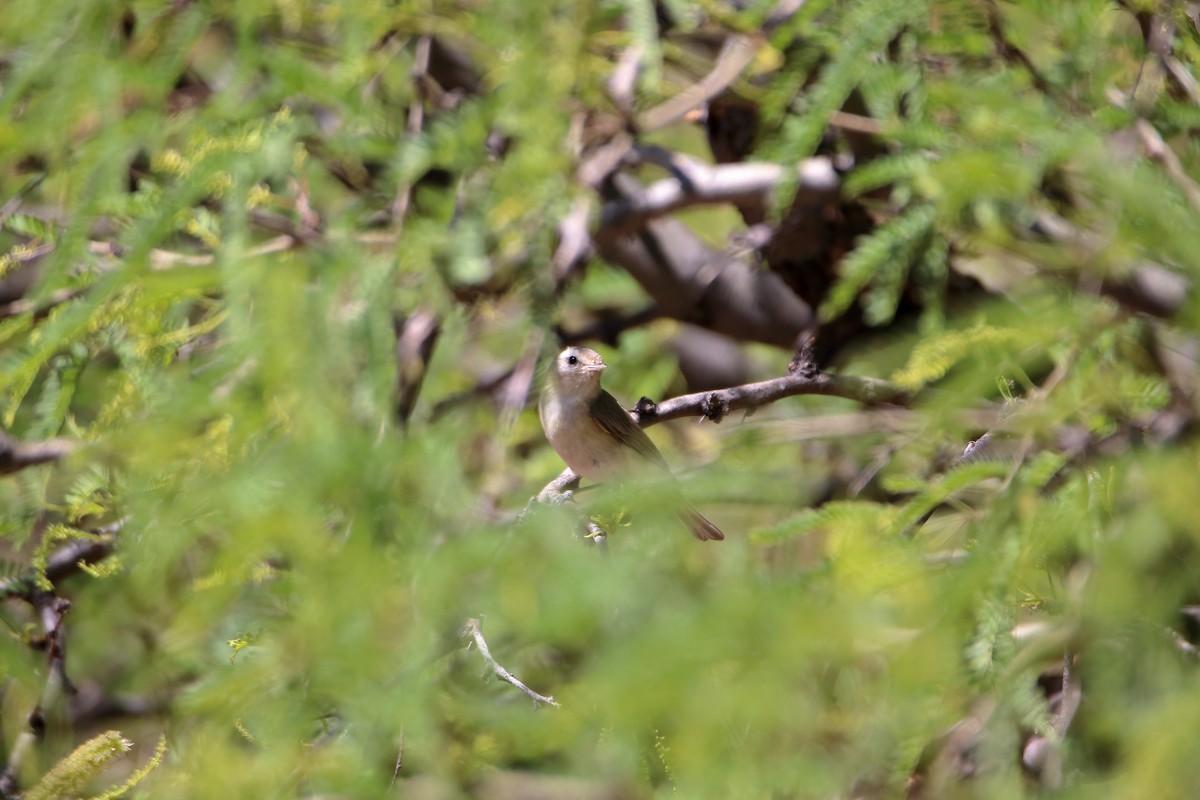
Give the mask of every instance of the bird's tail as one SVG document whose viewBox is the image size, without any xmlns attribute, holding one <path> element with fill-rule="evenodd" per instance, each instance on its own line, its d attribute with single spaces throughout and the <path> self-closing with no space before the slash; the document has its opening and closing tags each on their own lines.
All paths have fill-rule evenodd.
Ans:
<svg viewBox="0 0 1200 800">
<path fill-rule="evenodd" d="M 699 512 L 693 509 L 688 509 L 680 512 L 680 518 L 687 526 L 694 537 L 699 540 L 704 541 L 715 540 L 719 541 L 725 539 L 724 533 L 713 523 Z"/>
</svg>

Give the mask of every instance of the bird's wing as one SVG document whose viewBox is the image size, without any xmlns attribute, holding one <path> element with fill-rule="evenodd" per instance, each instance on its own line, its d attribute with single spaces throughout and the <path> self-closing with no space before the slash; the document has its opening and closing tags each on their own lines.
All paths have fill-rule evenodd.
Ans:
<svg viewBox="0 0 1200 800">
<path fill-rule="evenodd" d="M 669 471 L 666 461 L 647 434 L 640 428 L 612 395 L 602 390 L 590 406 L 591 418 L 605 433 L 630 446 L 640 455 L 648 461 Z"/>
</svg>

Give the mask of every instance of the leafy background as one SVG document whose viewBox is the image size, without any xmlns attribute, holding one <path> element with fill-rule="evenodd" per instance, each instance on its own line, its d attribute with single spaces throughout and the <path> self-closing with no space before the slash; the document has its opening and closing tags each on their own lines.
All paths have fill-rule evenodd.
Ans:
<svg viewBox="0 0 1200 800">
<path fill-rule="evenodd" d="M 1193 5 L 1142 0 L 858 0 L 846 3 L 603 2 L 381 3 L 7 0 L 0 18 L 0 406 L 3 424 L 1 668 L 4 795 L 235 797 L 573 797 L 1196 796 L 1198 777 L 1196 396 L 1200 93 L 1194 75 L 1200 37 Z M 519 511 L 563 466 L 540 436 L 533 365 L 566 340 L 598 345 L 611 365 L 605 385 L 625 403 L 784 374 L 799 337 L 831 372 L 888 379 L 909 402 L 871 406 L 841 397 L 797 397 L 704 425 L 681 421 L 652 430 L 693 497 L 729 533 L 727 542 L 701 546 L 632 489 L 614 502 Z M 745 165 L 783 166 L 751 191 L 718 197 L 699 182 L 718 163 L 732 177 Z M 495 676 L 464 628 L 474 618 L 498 661 L 559 707 L 535 703 Z M 682 205 L 621 218 L 650 184 L 684 190 Z M 594 507 L 609 536 L 602 550 L 578 536 L 578 514 Z M 797 163 L 832 166 L 832 192 L 790 177 Z M 682 113 L 662 109 L 702 87 Z"/>
</svg>

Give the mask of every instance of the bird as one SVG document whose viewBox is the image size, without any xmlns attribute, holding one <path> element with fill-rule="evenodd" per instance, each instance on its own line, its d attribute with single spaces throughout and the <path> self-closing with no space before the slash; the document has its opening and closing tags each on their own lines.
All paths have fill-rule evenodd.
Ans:
<svg viewBox="0 0 1200 800">
<path fill-rule="evenodd" d="M 550 444 L 571 470 L 580 477 L 604 483 L 618 483 L 647 473 L 667 478 L 671 494 L 679 495 L 678 487 L 664 458 L 652 441 L 611 394 L 601 387 L 602 373 L 607 367 L 599 353 L 589 348 L 573 346 L 562 350 L 551 365 L 546 383 L 539 401 L 539 415 L 543 429 Z M 724 533 L 713 523 L 678 497 L 679 516 L 695 538 L 704 541 L 725 539 Z"/>
</svg>

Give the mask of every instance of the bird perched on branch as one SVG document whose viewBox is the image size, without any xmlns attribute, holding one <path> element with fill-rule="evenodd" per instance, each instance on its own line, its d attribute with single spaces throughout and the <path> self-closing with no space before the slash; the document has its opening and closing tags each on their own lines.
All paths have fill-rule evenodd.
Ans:
<svg viewBox="0 0 1200 800">
<path fill-rule="evenodd" d="M 620 482 L 645 473 L 666 478 L 672 494 L 677 496 L 678 488 L 665 460 L 655 445 L 612 395 L 601 388 L 601 376 L 607 365 L 596 351 L 581 347 L 568 347 L 559 354 L 552 366 L 539 403 L 539 410 L 542 426 L 552 447 L 577 476 L 603 482 Z M 703 515 L 685 504 L 681 498 L 679 516 L 696 538 L 702 540 L 724 540 L 724 533 Z"/>
</svg>

